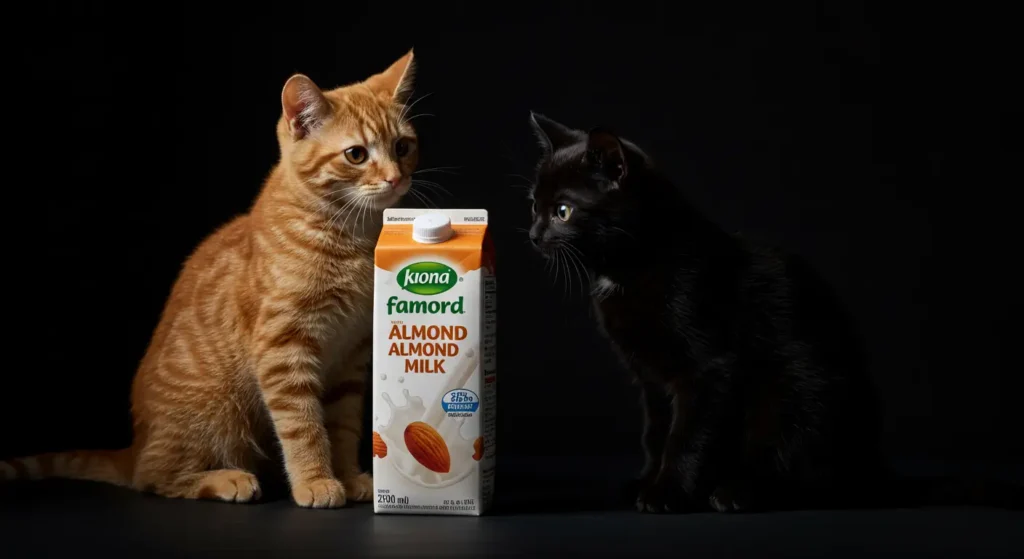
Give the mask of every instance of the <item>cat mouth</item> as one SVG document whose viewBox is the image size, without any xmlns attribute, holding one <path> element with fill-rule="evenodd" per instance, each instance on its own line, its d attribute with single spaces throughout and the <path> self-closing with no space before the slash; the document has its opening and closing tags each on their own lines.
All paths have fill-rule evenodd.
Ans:
<svg viewBox="0 0 1024 559">
<path fill-rule="evenodd" d="M 365 188 L 359 197 L 368 201 L 375 207 L 379 209 L 384 209 L 399 201 L 405 195 L 410 188 L 407 184 L 400 183 L 394 187 L 387 186 L 381 187 Z"/>
<path fill-rule="evenodd" d="M 395 191 L 389 189 L 370 193 L 363 194 L 361 198 L 374 207 L 378 209 L 383 209 L 398 201 L 400 195 Z"/>
</svg>

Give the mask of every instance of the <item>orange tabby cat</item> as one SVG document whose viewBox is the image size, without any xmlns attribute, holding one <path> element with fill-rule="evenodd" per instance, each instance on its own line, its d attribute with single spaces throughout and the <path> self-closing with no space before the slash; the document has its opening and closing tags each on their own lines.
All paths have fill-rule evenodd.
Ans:
<svg viewBox="0 0 1024 559">
<path fill-rule="evenodd" d="M 103 481 L 171 497 L 208 498 L 245 503 L 261 495 L 253 465 L 279 441 L 294 502 L 305 507 L 332 507 L 372 498 L 372 478 L 360 470 L 357 452 L 362 432 L 362 399 L 371 340 L 372 252 L 383 209 L 397 202 L 409 189 L 418 159 L 416 133 L 404 118 L 413 76 L 412 50 L 383 72 L 361 82 L 323 93 L 307 76 L 291 76 L 282 91 L 283 114 L 276 127 L 281 157 L 251 209 L 207 238 L 185 263 L 132 385 L 133 445 L 125 450 L 57 453 L 0 462 L 0 477 L 65 477 Z"/>
</svg>

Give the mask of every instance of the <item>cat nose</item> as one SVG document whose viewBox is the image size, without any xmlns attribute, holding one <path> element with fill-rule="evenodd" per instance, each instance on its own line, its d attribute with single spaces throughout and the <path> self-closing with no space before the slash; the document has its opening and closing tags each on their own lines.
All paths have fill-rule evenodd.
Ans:
<svg viewBox="0 0 1024 559">
<path fill-rule="evenodd" d="M 389 187 L 393 189 L 396 188 L 401 179 L 400 177 L 391 177 L 393 178 L 388 178 L 384 179 L 384 182 L 388 184 Z"/>
<path fill-rule="evenodd" d="M 535 232 L 530 231 L 529 238 L 533 246 L 539 248 L 540 244 L 540 235 L 539 235 Z"/>
</svg>

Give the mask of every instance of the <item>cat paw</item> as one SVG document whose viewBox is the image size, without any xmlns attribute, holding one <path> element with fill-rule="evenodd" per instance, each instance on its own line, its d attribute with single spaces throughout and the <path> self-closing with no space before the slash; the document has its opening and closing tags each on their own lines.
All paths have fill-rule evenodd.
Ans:
<svg viewBox="0 0 1024 559">
<path fill-rule="evenodd" d="M 711 508 L 721 513 L 742 512 L 749 508 L 749 497 L 746 491 L 737 486 L 729 485 L 724 485 L 719 487 L 709 496 L 709 504 Z"/>
<path fill-rule="evenodd" d="M 201 499 L 211 499 L 239 503 L 244 503 L 259 499 L 261 492 L 256 476 L 248 472 L 240 470 L 218 470 L 206 473 L 199 481 L 197 485 L 197 496 Z"/>
<path fill-rule="evenodd" d="M 333 478 L 322 478 L 308 481 L 295 483 L 292 489 L 292 496 L 297 505 L 308 508 L 337 508 L 343 506 L 346 501 L 345 489 L 341 482 Z"/>
<path fill-rule="evenodd" d="M 683 493 L 676 483 L 658 481 L 641 488 L 638 494 L 635 505 L 638 511 L 642 513 L 662 514 L 682 512 L 685 500 Z"/>
<path fill-rule="evenodd" d="M 362 473 L 354 477 L 347 478 L 342 482 L 345 488 L 346 496 L 353 501 L 358 502 L 364 502 L 372 500 L 373 488 L 373 477 L 368 473 Z"/>
</svg>

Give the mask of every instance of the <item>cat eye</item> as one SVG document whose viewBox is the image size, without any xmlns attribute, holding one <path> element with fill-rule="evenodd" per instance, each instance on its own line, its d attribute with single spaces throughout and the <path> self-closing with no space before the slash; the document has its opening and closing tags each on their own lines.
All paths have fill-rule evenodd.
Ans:
<svg viewBox="0 0 1024 559">
<path fill-rule="evenodd" d="M 345 150 L 344 154 L 347 160 L 354 165 L 358 165 L 364 163 L 368 157 L 368 151 L 363 146 L 354 146 Z"/>
<path fill-rule="evenodd" d="M 556 216 L 564 222 L 569 220 L 573 212 L 573 207 L 565 204 L 560 204 L 556 210 Z"/>
<path fill-rule="evenodd" d="M 405 139 L 398 139 L 395 144 L 395 154 L 400 158 L 405 157 L 409 153 L 410 149 L 409 141 Z"/>
</svg>

